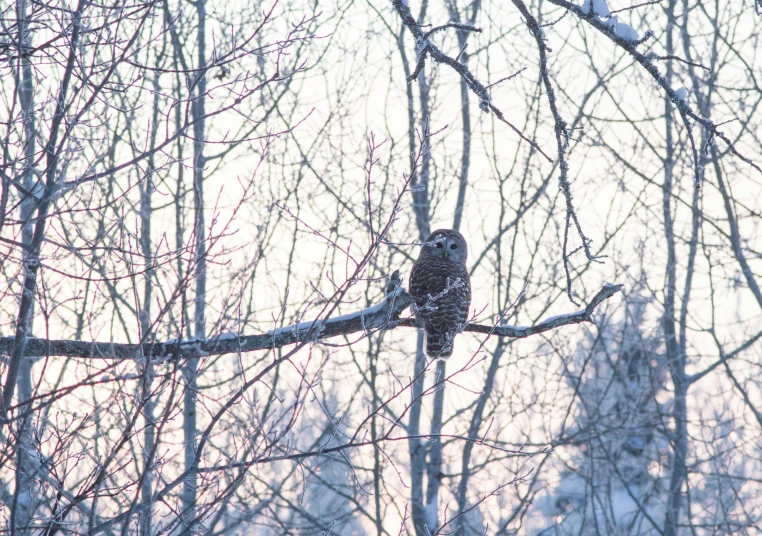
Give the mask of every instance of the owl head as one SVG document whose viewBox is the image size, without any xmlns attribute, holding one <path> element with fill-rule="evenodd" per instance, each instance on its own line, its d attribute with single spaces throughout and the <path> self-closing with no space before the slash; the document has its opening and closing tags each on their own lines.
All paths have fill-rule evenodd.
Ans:
<svg viewBox="0 0 762 536">
<path fill-rule="evenodd" d="M 457 231 L 449 229 L 438 229 L 430 234 L 422 246 L 419 259 L 426 257 L 431 258 L 436 258 L 458 263 L 465 264 L 467 257 L 467 245 L 464 237 Z"/>
</svg>

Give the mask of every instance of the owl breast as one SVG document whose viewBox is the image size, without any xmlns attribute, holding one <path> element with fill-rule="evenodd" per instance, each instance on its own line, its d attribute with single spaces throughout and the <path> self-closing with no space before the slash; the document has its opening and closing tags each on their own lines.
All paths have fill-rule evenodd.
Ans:
<svg viewBox="0 0 762 536">
<path fill-rule="evenodd" d="M 454 334 L 466 323 L 471 299 L 471 291 L 469 277 L 466 267 L 462 264 L 438 258 L 425 257 L 418 260 L 411 273 L 409 290 L 415 301 L 417 313 L 424 322 L 427 332 L 446 334 Z"/>
</svg>

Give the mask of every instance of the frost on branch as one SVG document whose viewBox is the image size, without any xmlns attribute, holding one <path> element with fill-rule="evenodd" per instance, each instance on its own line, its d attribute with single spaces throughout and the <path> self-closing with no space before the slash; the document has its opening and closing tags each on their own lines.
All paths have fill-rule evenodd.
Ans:
<svg viewBox="0 0 762 536">
<path fill-rule="evenodd" d="M 62 356 L 92 359 L 116 359 L 139 360 L 148 357 L 155 360 L 180 359 L 232 353 L 241 353 L 276 348 L 294 344 L 313 344 L 329 338 L 401 327 L 418 327 L 411 317 L 401 317 L 402 312 L 413 304 L 413 299 L 399 284 L 388 287 L 385 299 L 373 306 L 348 314 L 326 319 L 318 318 L 269 331 L 265 334 L 243 335 L 227 332 L 205 339 L 183 340 L 172 339 L 168 341 L 142 344 L 127 344 L 29 338 L 24 355 L 35 356 Z M 592 321 L 592 315 L 600 304 L 620 291 L 623 285 L 606 284 L 589 302 L 585 308 L 575 312 L 550 318 L 531 326 L 468 324 L 462 331 L 514 338 L 523 338 L 568 325 Z M 13 343 L 13 337 L 0 337 L 0 354 L 8 353 Z"/>
</svg>

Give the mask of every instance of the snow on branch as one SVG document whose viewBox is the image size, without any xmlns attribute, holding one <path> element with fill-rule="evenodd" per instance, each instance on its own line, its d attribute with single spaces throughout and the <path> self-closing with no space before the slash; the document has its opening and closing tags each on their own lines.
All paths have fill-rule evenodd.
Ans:
<svg viewBox="0 0 762 536">
<path fill-rule="evenodd" d="M 397 287 L 379 304 L 349 314 L 331 318 L 322 321 L 318 319 L 272 330 L 265 334 L 243 336 L 231 333 L 225 333 L 202 340 L 171 340 L 163 342 L 139 344 L 124 344 L 105 342 L 91 342 L 71 340 L 28 339 L 25 356 L 56 356 L 91 359 L 141 360 L 148 356 L 155 360 L 189 358 L 272 349 L 294 344 L 316 343 L 326 338 L 404 327 L 416 327 L 415 321 L 411 318 L 400 319 L 400 314 L 414 302 L 412 298 L 402 287 Z M 592 321 L 592 314 L 599 305 L 619 291 L 623 285 L 606 284 L 583 310 L 547 319 L 533 326 L 525 326 L 468 324 L 463 331 L 488 334 L 512 338 L 523 338 L 567 325 Z M 0 355 L 8 355 L 13 345 L 14 337 L 2 337 L 0 341 Z"/>
<path fill-rule="evenodd" d="M 592 322 L 592 315 L 597 307 L 603 302 L 621 290 L 624 285 L 607 283 L 602 288 L 593 298 L 585 308 L 573 313 L 555 316 L 544 320 L 536 325 L 527 326 L 498 325 L 493 327 L 477 324 L 469 324 L 464 331 L 493 334 L 499 336 L 513 338 L 523 338 L 568 325 L 586 322 Z"/>
<path fill-rule="evenodd" d="M 611 13 L 607 4 L 605 0 L 585 0 L 581 8 L 582 12 L 586 15 L 590 14 L 591 6 L 593 11 L 593 14 L 602 17 L 609 17 Z"/>
<path fill-rule="evenodd" d="M 679 112 L 693 142 L 688 118 L 701 125 L 710 135 L 707 143 L 712 143 L 715 137 L 721 139 L 727 145 L 730 152 L 738 158 L 748 164 L 761 174 L 762 167 L 738 151 L 732 141 L 723 133 L 713 121 L 697 114 L 690 106 L 687 101 L 688 92 L 681 88 L 676 90 L 669 86 L 666 78 L 653 61 L 657 59 L 675 58 L 670 56 L 659 56 L 651 52 L 644 54 L 636 48 L 653 36 L 653 32 L 649 29 L 642 38 L 636 40 L 632 39 L 638 33 L 629 27 L 620 29 L 616 24 L 612 25 L 593 16 L 585 8 L 586 3 L 581 6 L 572 3 L 567 0 L 548 0 L 554 5 L 567 9 L 608 37 L 619 46 L 627 51 L 649 74 L 666 93 Z M 696 184 L 700 187 L 700 180 L 697 161 L 696 164 Z"/>
</svg>

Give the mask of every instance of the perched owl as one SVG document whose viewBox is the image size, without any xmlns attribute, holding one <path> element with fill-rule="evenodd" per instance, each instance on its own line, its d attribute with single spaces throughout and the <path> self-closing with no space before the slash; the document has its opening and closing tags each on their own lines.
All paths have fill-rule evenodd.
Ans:
<svg viewBox="0 0 762 536">
<path fill-rule="evenodd" d="M 463 236 L 455 230 L 441 229 L 433 232 L 422 246 L 419 257 L 411 271 L 409 286 L 409 291 L 415 300 L 416 315 L 423 320 L 426 336 L 426 353 L 429 358 L 448 357 L 453 353 L 453 337 L 466 326 L 471 298 L 471 290 L 468 272 L 466 268 L 467 245 Z"/>
</svg>

